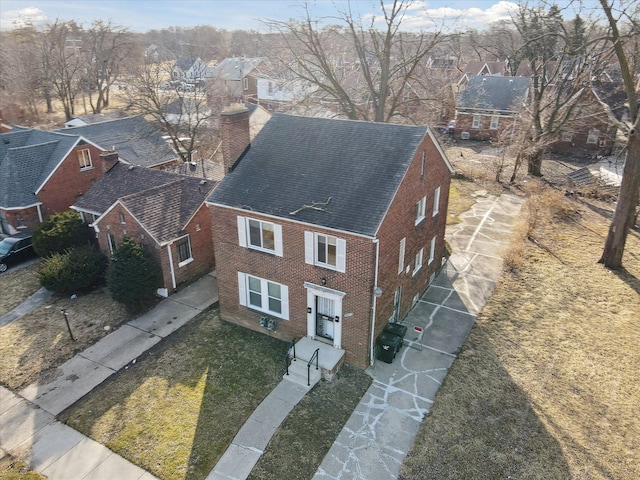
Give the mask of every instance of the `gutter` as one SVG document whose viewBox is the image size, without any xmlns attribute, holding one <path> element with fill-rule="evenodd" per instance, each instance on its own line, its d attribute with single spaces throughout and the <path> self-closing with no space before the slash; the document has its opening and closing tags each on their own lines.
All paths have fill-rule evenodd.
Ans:
<svg viewBox="0 0 640 480">
<path fill-rule="evenodd" d="M 375 238 L 373 241 L 376 247 L 376 257 L 375 266 L 374 283 L 374 287 L 372 305 L 371 329 L 370 342 L 370 365 L 374 364 L 375 321 L 376 315 L 377 297 L 375 292 L 378 287 L 377 282 L 378 284 L 379 257 L 379 239 Z"/>
</svg>

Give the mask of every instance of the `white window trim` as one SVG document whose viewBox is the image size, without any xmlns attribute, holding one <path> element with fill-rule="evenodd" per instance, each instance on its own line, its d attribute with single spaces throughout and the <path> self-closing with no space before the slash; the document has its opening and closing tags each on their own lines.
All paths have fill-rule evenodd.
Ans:
<svg viewBox="0 0 640 480">
<path fill-rule="evenodd" d="M 80 170 L 82 171 L 92 169 L 93 167 L 90 149 L 78 149 L 78 159 L 80 163 Z M 86 160 L 88 160 L 88 165 L 86 161 Z"/>
<path fill-rule="evenodd" d="M 431 240 L 430 248 L 430 252 L 429 257 L 428 264 L 430 264 L 433 262 L 435 254 L 436 242 L 436 236 L 434 236 Z"/>
<path fill-rule="evenodd" d="M 399 246 L 399 256 L 398 271 L 398 275 L 402 274 L 402 273 L 404 269 L 405 255 L 406 243 L 406 237 L 401 239 Z"/>
<path fill-rule="evenodd" d="M 289 320 L 288 286 L 252 275 L 247 274 L 242 272 L 238 272 L 239 302 L 242 305 L 253 310 L 256 310 L 285 320 Z M 270 311 L 268 307 L 268 283 L 276 284 L 280 286 L 280 290 L 281 296 L 280 300 L 281 304 L 281 312 Z M 250 304 L 249 299 L 249 290 L 248 283 L 250 277 L 260 280 L 261 286 L 261 296 L 262 304 L 261 308 Z"/>
<path fill-rule="evenodd" d="M 107 235 L 107 242 L 109 249 L 110 253 L 113 254 L 115 250 L 115 238 L 112 234 L 108 232 Z"/>
<path fill-rule="evenodd" d="M 190 238 L 188 235 L 186 238 L 189 250 L 189 255 L 191 256 L 185 260 L 179 262 L 178 265 L 179 268 L 184 266 L 192 262 L 193 262 L 193 254 L 192 249 L 190 243 Z M 182 238 L 181 240 L 176 241 L 176 252 L 178 259 L 179 257 L 179 247 L 178 243 L 182 242 Z"/>
<path fill-rule="evenodd" d="M 600 135 L 600 131 L 597 129 L 592 129 L 590 130 L 589 130 L 587 139 L 586 143 L 589 144 L 597 144 Z"/>
<path fill-rule="evenodd" d="M 420 176 L 421 178 L 424 177 L 425 170 L 426 152 L 424 151 L 422 151 L 421 158 L 421 165 Z"/>
<path fill-rule="evenodd" d="M 248 90 L 249 86 L 249 82 L 247 77 L 243 78 L 243 88 L 244 90 Z"/>
<path fill-rule="evenodd" d="M 330 235 L 317 233 L 309 231 L 304 231 L 305 247 L 305 263 L 345 273 L 346 269 L 346 240 Z M 318 236 L 320 235 L 327 237 L 335 238 L 336 242 L 336 265 L 334 266 L 330 264 L 319 262 L 317 259 L 317 252 Z"/>
<path fill-rule="evenodd" d="M 491 118 L 490 129 L 493 130 L 497 130 L 499 125 L 499 116 L 495 115 L 494 114 Z"/>
<path fill-rule="evenodd" d="M 423 260 L 424 248 L 421 248 L 416 255 L 414 259 L 414 267 L 413 276 L 415 276 L 421 269 L 423 265 Z"/>
<path fill-rule="evenodd" d="M 565 131 L 563 133 L 562 131 L 561 141 L 570 142 L 573 140 L 573 132 Z"/>
<path fill-rule="evenodd" d="M 416 216 L 415 225 L 417 225 L 425 219 L 426 207 L 426 196 L 416 203 Z"/>
<path fill-rule="evenodd" d="M 274 223 L 247 217 L 237 216 L 237 224 L 239 245 L 243 247 L 276 255 L 282 257 L 283 255 L 282 226 Z M 256 246 L 250 243 L 249 232 L 249 220 L 253 220 L 261 223 L 261 225 L 265 223 L 273 225 L 274 237 L 274 250 Z"/>
<path fill-rule="evenodd" d="M 442 187 L 438 186 L 435 191 L 434 196 L 434 200 L 433 211 L 432 216 L 434 217 L 438 215 L 439 211 L 441 188 Z"/>
<path fill-rule="evenodd" d="M 478 129 L 480 128 L 481 116 L 479 115 L 473 115 L 472 120 L 472 128 L 474 129 Z"/>
</svg>

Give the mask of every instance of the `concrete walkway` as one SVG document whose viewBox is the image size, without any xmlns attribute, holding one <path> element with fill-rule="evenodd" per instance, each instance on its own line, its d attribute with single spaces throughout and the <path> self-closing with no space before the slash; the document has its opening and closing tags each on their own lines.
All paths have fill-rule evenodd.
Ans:
<svg viewBox="0 0 640 480">
<path fill-rule="evenodd" d="M 0 317 L 0 327 L 4 326 L 16 320 L 27 313 L 40 304 L 52 296 L 53 292 L 41 287 L 41 288 L 12 310 L 1 316 Z"/>
<path fill-rule="evenodd" d="M 414 441 L 424 418 L 433 404 L 437 392 L 476 319 L 493 290 L 502 268 L 501 252 L 508 244 L 512 225 L 521 207 L 522 199 L 506 194 L 497 198 L 492 196 L 479 199 L 472 209 L 461 216 L 461 223 L 448 228 L 447 238 L 454 252 L 446 266 L 403 322 L 408 328 L 404 346 L 390 365 L 378 360 L 367 372 L 373 377 L 374 381 L 349 419 L 314 476 L 314 480 L 387 480 L 397 478 L 402 464 Z"/>
<path fill-rule="evenodd" d="M 55 416 L 84 396 L 98 385 L 217 301 L 217 280 L 211 273 L 182 290 L 161 301 L 154 309 L 124 325 L 60 366 L 54 379 L 45 384 L 31 384 L 16 395 L 0 386 L 0 458 L 3 451 L 23 459 L 34 469 L 44 474 L 50 480 L 153 479 L 153 476 L 78 432 L 56 421 Z"/>
</svg>

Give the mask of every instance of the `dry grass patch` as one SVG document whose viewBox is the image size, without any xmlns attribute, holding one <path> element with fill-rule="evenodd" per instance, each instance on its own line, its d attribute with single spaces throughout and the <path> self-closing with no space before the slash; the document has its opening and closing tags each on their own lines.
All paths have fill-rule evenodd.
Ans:
<svg viewBox="0 0 640 480">
<path fill-rule="evenodd" d="M 14 390 L 18 390 L 36 381 L 45 381 L 54 369 L 110 332 L 116 327 L 132 318 L 121 305 L 113 300 L 105 288 L 101 288 L 74 298 L 55 296 L 12 323 L 0 328 L 0 383 Z M 71 341 L 60 307 L 66 309 L 70 325 L 76 341 Z"/>
<path fill-rule="evenodd" d="M 35 274 L 40 266 L 39 262 L 32 265 L 22 268 L 14 270 L 10 270 L 6 273 L 0 276 L 0 292 L 3 292 L 0 296 L 0 316 L 12 310 L 34 293 L 40 288 L 40 284 Z"/>
<path fill-rule="evenodd" d="M 628 271 L 614 273 L 596 263 L 601 253 L 609 222 L 596 207 L 572 202 L 570 206 L 574 213 L 564 216 L 565 208 L 541 208 L 535 225 L 526 225 L 537 244 L 525 239 L 523 259 L 515 274 L 505 273 L 440 390 L 430 417 L 426 419 L 414 447 L 403 468 L 402 479 L 447 478 L 614 479 L 640 479 L 640 419 L 636 413 L 640 401 L 640 357 L 636 354 L 640 340 L 640 235 L 633 231 L 628 238 L 624 261 Z"/>
<path fill-rule="evenodd" d="M 331 382 L 322 381 L 300 401 L 279 428 L 251 473 L 248 480 L 273 479 L 303 480 L 312 478 L 346 422 L 373 380 L 360 369 L 345 364 Z"/>
<path fill-rule="evenodd" d="M 29 468 L 22 462 L 8 455 L 0 459 L 0 479 L 5 480 L 46 480 L 47 477 L 37 472 L 29 470 Z"/>
<path fill-rule="evenodd" d="M 86 434 L 164 480 L 201 479 L 205 478 L 249 416 L 282 378 L 286 344 L 274 338 L 219 320 L 217 309 L 202 313 L 155 347 L 134 365 L 99 387 L 61 416 L 70 426 Z"/>
</svg>

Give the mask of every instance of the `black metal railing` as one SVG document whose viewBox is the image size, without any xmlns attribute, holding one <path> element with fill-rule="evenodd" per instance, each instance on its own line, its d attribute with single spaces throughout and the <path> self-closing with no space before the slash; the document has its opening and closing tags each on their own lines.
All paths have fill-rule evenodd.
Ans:
<svg viewBox="0 0 640 480">
<path fill-rule="evenodd" d="M 310 369 L 313 362 L 315 358 L 315 369 L 318 370 L 318 366 L 319 348 L 317 348 L 314 352 L 312 356 L 307 365 L 307 372 L 308 386 L 310 386 Z"/>
<path fill-rule="evenodd" d="M 286 375 L 289 375 L 289 367 L 291 363 L 291 361 L 295 361 L 296 359 L 295 344 L 295 339 L 296 338 L 292 339 L 290 343 L 286 353 L 285 360 Z M 292 351 L 293 352 L 293 356 L 291 356 Z"/>
</svg>

